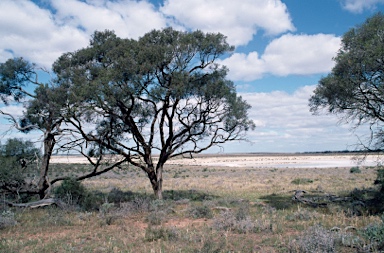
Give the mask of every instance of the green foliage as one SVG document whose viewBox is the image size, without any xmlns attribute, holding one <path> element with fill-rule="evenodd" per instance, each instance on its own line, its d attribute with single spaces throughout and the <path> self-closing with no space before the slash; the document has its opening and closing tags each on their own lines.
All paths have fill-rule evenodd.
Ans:
<svg viewBox="0 0 384 253">
<path fill-rule="evenodd" d="M 350 173 L 354 174 L 357 173 L 361 173 L 361 171 L 359 167 L 353 167 L 350 169 Z"/>
<path fill-rule="evenodd" d="M 62 181 L 60 185 L 54 188 L 55 197 L 60 199 L 70 206 L 76 206 L 84 210 L 88 211 L 92 211 L 99 210 L 103 208 L 102 206 L 106 199 L 106 195 L 98 191 L 89 191 L 83 186 L 81 182 L 73 178 L 69 178 Z"/>
<path fill-rule="evenodd" d="M 59 84 L 68 88 L 67 93 L 71 109 L 66 117 L 70 118 L 75 114 L 77 119 L 82 119 L 95 125 L 95 129 L 87 134 L 83 130 L 85 139 L 91 139 L 110 153 L 118 153 L 129 160 L 133 155 L 148 163 L 142 165 L 150 180 L 153 189 L 161 189 L 162 177 L 162 169 L 167 160 L 178 155 L 188 153 L 199 153 L 213 146 L 235 140 L 243 139 L 245 132 L 254 129 L 255 125 L 248 115 L 250 105 L 241 97 L 237 95 L 233 82 L 227 79 L 228 68 L 215 63 L 219 57 L 235 49 L 227 43 L 224 35 L 217 33 L 204 33 L 200 31 L 182 32 L 169 28 L 161 30 L 153 30 L 137 40 L 119 38 L 111 31 L 95 32 L 89 46 L 75 52 L 62 55 L 53 66 Z M 161 150 L 157 165 L 152 164 L 152 152 L 142 151 L 148 149 Z M 151 138 L 147 138 L 142 134 L 146 128 Z M 91 150 L 90 155 L 98 155 L 100 150 Z M 75 126 L 81 128 L 82 123 Z"/>
<path fill-rule="evenodd" d="M 383 83 L 384 73 L 382 70 L 384 55 L 384 14 L 378 13 L 366 20 L 363 24 L 351 29 L 343 35 L 341 48 L 335 58 L 335 65 L 330 74 L 320 80 L 310 100 L 311 111 L 316 113 L 323 109 L 340 116 L 348 122 L 355 122 L 356 127 L 368 123 L 371 127 L 366 130 L 372 131 L 371 138 L 364 146 L 372 150 L 379 150 L 383 148 L 384 131 L 382 127 L 384 116 L 384 111 L 381 109 L 384 102 L 384 88 Z"/>
<path fill-rule="evenodd" d="M 11 138 L 6 141 L 4 145 L 0 145 L 0 187 L 3 191 L 11 193 L 16 192 L 15 189 L 21 189 L 21 188 L 25 182 L 26 174 L 25 176 L 24 170 L 30 163 L 37 162 L 36 160 L 40 155 L 40 150 L 35 147 L 32 142 L 16 138 Z"/>
<path fill-rule="evenodd" d="M 55 196 L 68 204 L 73 205 L 78 205 L 82 204 L 88 193 L 87 192 L 86 188 L 78 181 L 73 178 L 69 178 L 62 181 L 61 185 L 60 185 L 54 189 Z"/>
<path fill-rule="evenodd" d="M 201 201 L 213 199 L 216 197 L 201 191 L 195 190 L 191 189 L 193 190 L 170 190 L 164 191 L 163 195 L 164 199 L 175 200 L 184 200 L 186 199 L 194 201 Z"/>
<path fill-rule="evenodd" d="M 0 148 L 1 156 L 6 157 L 12 157 L 19 161 L 22 159 L 27 160 L 33 160 L 41 156 L 41 151 L 37 148 L 35 146 L 31 141 L 27 140 L 25 141 L 21 139 L 17 138 L 10 138 L 12 139 L 7 139 L 6 143 L 2 145 L 1 146 Z"/>
<path fill-rule="evenodd" d="M 36 79 L 35 73 L 33 72 L 34 64 L 32 64 L 21 58 L 8 59 L 5 63 L 0 63 L 0 98 L 4 103 L 8 104 L 9 97 L 13 97 L 16 101 L 20 101 L 25 95 L 22 89 L 28 85 L 30 81 Z"/>
<path fill-rule="evenodd" d="M 379 185 L 381 189 L 381 191 L 384 191 L 384 170 L 383 168 L 379 168 L 377 171 L 377 177 L 375 181 L 374 180 L 374 184 Z"/>
<path fill-rule="evenodd" d="M 372 224 L 368 226 L 364 229 L 359 231 L 359 233 L 364 239 L 368 241 L 368 245 L 371 250 L 375 252 L 384 250 L 384 226 L 383 222 L 378 224 Z"/>
<path fill-rule="evenodd" d="M 105 194 L 99 191 L 86 191 L 86 193 L 84 197 L 80 203 L 81 208 L 87 211 L 92 211 L 99 210 L 106 198 Z"/>
<path fill-rule="evenodd" d="M 9 187 L 16 187 L 21 186 L 24 180 L 24 176 L 23 178 L 21 167 L 18 161 L 13 157 L 6 157 L 0 156 L 0 188 L 6 189 Z"/>
<path fill-rule="evenodd" d="M 383 212 L 384 210 L 383 204 L 384 202 L 384 170 L 381 166 L 377 171 L 377 176 L 375 181 L 373 183 L 379 186 L 379 188 L 375 195 L 373 202 L 374 204 L 377 208 L 376 212 Z"/>
</svg>

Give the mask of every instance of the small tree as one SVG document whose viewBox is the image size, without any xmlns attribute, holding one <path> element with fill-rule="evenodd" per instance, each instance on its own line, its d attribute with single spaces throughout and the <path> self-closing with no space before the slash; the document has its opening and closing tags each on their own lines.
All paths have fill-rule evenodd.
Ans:
<svg viewBox="0 0 384 253">
<path fill-rule="evenodd" d="M 56 89 L 53 84 L 43 84 L 38 81 L 37 66 L 21 58 L 14 58 L 0 64 L 0 97 L 6 105 L 12 97 L 14 101 L 19 103 L 27 101 L 26 106 L 26 112 L 22 118 L 17 119 L 13 115 L 0 110 L 0 114 L 5 115 L 13 124 L 15 128 L 23 132 L 28 132 L 32 130 L 40 130 L 43 134 L 43 152 L 39 175 L 39 180 L 36 186 L 29 185 L 25 187 L 22 192 L 33 194 L 37 194 L 43 199 L 49 186 L 49 181 L 47 177 L 48 173 L 50 160 L 56 141 L 55 137 L 62 134 L 60 127 L 63 119 L 60 114 L 60 106 L 53 106 L 61 103 L 59 101 L 65 101 L 65 92 L 58 96 L 54 96 L 59 92 L 52 92 Z M 29 91 L 31 84 L 36 86 L 35 92 L 30 92 L 25 89 L 29 86 Z"/>
<path fill-rule="evenodd" d="M 21 139 L 13 138 L 7 140 L 5 144 L 0 146 L 0 191 L 7 193 L 23 193 L 24 190 L 29 187 L 30 182 L 27 182 L 27 177 L 25 176 L 27 167 L 30 166 L 34 166 L 40 156 L 40 150 L 35 147 L 32 142 L 28 141 L 24 141 Z"/>
<path fill-rule="evenodd" d="M 166 162 L 175 156 L 196 154 L 229 141 L 242 140 L 245 132 L 254 128 L 254 124 L 248 117 L 249 106 L 241 97 L 237 96 L 233 83 L 226 79 L 227 69 L 215 63 L 219 57 L 234 49 L 226 43 L 224 35 L 218 34 L 205 34 L 199 31 L 193 32 L 181 32 L 168 28 L 161 31 L 152 31 L 136 41 L 118 38 L 112 31 L 95 32 L 89 47 L 70 53 L 64 54 L 54 65 L 54 70 L 61 84 L 70 86 L 70 108 L 67 119 L 76 129 L 79 136 L 78 143 L 82 141 L 91 142 L 99 151 L 105 150 L 117 154 L 130 163 L 141 168 L 147 175 L 157 198 L 162 198 L 163 169 Z M 89 124 L 93 124 L 95 128 L 89 132 Z M 158 158 L 153 157 L 158 154 Z"/>
<path fill-rule="evenodd" d="M 362 141 L 362 145 L 366 151 L 374 150 L 377 151 L 383 151 L 384 145 L 384 57 L 384 14 L 378 13 L 365 21 L 362 25 L 352 29 L 343 35 L 341 48 L 338 53 L 335 59 L 336 64 L 329 75 L 321 79 L 312 96 L 309 101 L 311 111 L 318 113 L 321 109 L 325 109 L 330 113 L 338 115 L 347 122 L 354 122 L 356 128 L 360 126 L 369 126 L 370 136 L 367 141 Z M 382 202 L 384 194 L 382 180 L 383 170 L 379 168 L 376 183 L 380 185 L 380 191 L 377 195 L 379 210 L 382 210 Z"/>
<path fill-rule="evenodd" d="M 0 97 L 7 106 L 11 102 L 24 106 L 24 115 L 18 119 L 13 115 L 0 110 L 0 114 L 8 118 L 15 128 L 21 132 L 28 133 L 31 131 L 39 131 L 43 134 L 41 139 L 43 146 L 43 151 L 39 165 L 39 173 L 37 182 L 34 181 L 29 183 L 25 182 L 17 187 L 8 187 L 8 191 L 13 191 L 19 193 L 24 193 L 33 195 L 38 194 L 40 198 L 44 198 L 49 192 L 47 192 L 51 185 L 57 182 L 68 178 L 68 176 L 64 176 L 52 178 L 48 178 L 51 156 L 57 150 L 65 146 L 65 151 L 76 149 L 76 143 L 72 143 L 69 137 L 65 139 L 66 135 L 71 135 L 71 130 L 64 125 L 64 119 L 63 115 L 66 111 L 71 109 L 68 105 L 69 100 L 67 86 L 58 84 L 55 79 L 51 79 L 48 83 L 42 83 L 38 81 L 38 70 L 37 66 L 21 58 L 14 58 L 0 64 Z M 74 179 L 79 180 L 99 175 L 108 171 L 121 164 L 124 160 L 111 165 L 106 162 L 102 162 L 106 159 L 100 151 L 96 160 L 89 160 L 95 167 Z M 10 166 L 8 173 L 14 170 L 15 166 Z M 28 91 L 33 89 L 33 93 Z M 9 160 L 6 164 L 10 165 Z M 90 159 L 90 157 L 83 153 L 85 155 Z"/>
<path fill-rule="evenodd" d="M 384 119 L 384 109 L 383 111 L 384 100 L 384 15 L 379 13 L 368 19 L 363 24 L 350 30 L 343 35 L 341 48 L 335 58 L 335 65 L 330 74 L 321 79 L 312 96 L 309 101 L 311 112 L 318 113 L 321 109 L 325 109 L 330 113 L 338 115 L 347 122 L 354 122 L 355 127 L 369 124 L 371 133 L 369 140 L 362 143 L 367 150 L 381 150 L 384 146 L 384 131 L 383 127 Z"/>
</svg>

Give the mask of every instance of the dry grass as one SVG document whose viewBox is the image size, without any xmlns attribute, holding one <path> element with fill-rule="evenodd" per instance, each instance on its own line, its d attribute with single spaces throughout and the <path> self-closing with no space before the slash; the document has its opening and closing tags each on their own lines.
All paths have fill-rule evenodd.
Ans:
<svg viewBox="0 0 384 253">
<path fill-rule="evenodd" d="M 13 210 L 17 224 L 0 230 L 0 252 L 286 252 L 293 249 L 291 245 L 301 234 L 319 224 L 328 231 L 335 227 L 342 230 L 348 227 L 362 229 L 370 224 L 381 222 L 379 217 L 365 213 L 359 216 L 349 215 L 344 206 L 334 205 L 315 209 L 293 202 L 291 198 L 294 190 L 300 189 L 315 194 L 328 194 L 342 195 L 347 194 L 356 188 L 371 188 L 376 175 L 374 168 L 360 168 L 362 173 L 350 173 L 350 168 L 265 168 L 177 165 L 168 165 L 165 170 L 164 179 L 165 196 L 175 198 L 159 202 L 151 202 L 140 212 L 129 207 L 129 203 L 118 204 L 104 212 L 84 212 L 51 208 L 32 210 Z M 84 184 L 90 190 L 96 190 L 108 193 L 116 187 L 123 192 L 129 191 L 150 196 L 152 192 L 148 180 L 143 173 L 135 168 L 129 167 L 100 177 L 86 180 Z M 213 216 L 190 215 L 191 211 L 207 212 L 202 206 L 212 209 Z M 338 252 L 354 252 L 355 248 L 344 245 L 337 245 Z M 307 183 L 298 185 L 291 182 L 297 179 L 309 179 Z M 238 225 L 224 229 L 219 225 L 225 222 Z M 222 212 L 226 207 L 233 214 L 225 216 Z M 78 171 L 81 165 L 72 165 Z M 55 170 L 53 173 L 70 173 Z M 156 215 L 162 216 L 158 221 Z"/>
</svg>

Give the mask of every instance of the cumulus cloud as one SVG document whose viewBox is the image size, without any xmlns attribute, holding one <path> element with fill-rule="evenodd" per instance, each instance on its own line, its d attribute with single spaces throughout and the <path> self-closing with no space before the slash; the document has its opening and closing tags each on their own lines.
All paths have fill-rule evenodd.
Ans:
<svg viewBox="0 0 384 253">
<path fill-rule="evenodd" d="M 342 0 L 342 4 L 343 8 L 351 12 L 356 13 L 360 13 L 364 11 L 366 9 L 375 9 L 375 7 L 379 4 L 384 4 L 384 0 Z"/>
<path fill-rule="evenodd" d="M 2 39 L 0 41 L 0 48 L 2 48 L 2 52 L 0 52 L 0 61 L 3 62 L 11 55 L 15 57 L 23 57 L 45 67 L 50 67 L 54 60 L 64 52 L 68 50 L 73 50 L 78 47 L 86 45 L 88 41 L 87 35 L 75 28 L 66 25 L 58 26 L 55 22 L 51 14 L 48 10 L 42 9 L 33 3 L 28 1 L 0 1 L 0 35 Z"/>
<path fill-rule="evenodd" d="M 38 1 L 39 5 L 31 1 L 7 1 L 0 1 L 0 62 L 4 62 L 8 58 L 21 56 L 42 66 L 50 68 L 52 63 L 64 52 L 73 51 L 83 47 L 87 46 L 91 35 L 96 30 L 103 30 L 105 29 L 114 30 L 119 36 L 124 37 L 136 38 L 153 29 L 159 29 L 166 26 L 166 20 L 161 13 L 158 12 L 153 5 L 146 1 L 120 0 L 115 1 L 99 0 L 94 0 L 82 1 L 78 0 Z"/>
<path fill-rule="evenodd" d="M 118 36 L 136 38 L 153 29 L 160 29 L 173 22 L 191 29 L 199 29 L 209 32 L 221 32 L 228 35 L 229 42 L 239 45 L 248 43 L 259 29 L 263 29 L 265 33 L 275 35 L 288 31 L 295 30 L 285 4 L 278 0 L 245 0 L 240 3 L 234 1 L 210 0 L 188 0 L 182 1 L 166 0 L 160 10 L 148 1 L 120 0 L 113 1 L 101 0 L 92 0 L 82 1 L 78 0 L 40 1 L 38 5 L 31 1 L 7 1 L 0 1 L 0 62 L 4 62 L 7 58 L 21 56 L 42 66 L 49 68 L 54 61 L 64 52 L 73 51 L 88 45 L 90 35 L 96 30 L 110 29 L 115 31 Z M 276 75 L 303 74 L 308 74 L 328 71 L 332 65 L 331 59 L 338 47 L 339 39 L 331 35 L 298 35 L 286 34 L 271 41 L 262 55 L 256 52 L 245 54 L 236 53 L 222 62 L 231 69 L 230 73 L 233 80 L 244 80 L 248 81 L 257 79 L 268 73 Z M 173 20 L 167 18 L 173 16 Z"/>
<path fill-rule="evenodd" d="M 163 6 L 160 10 L 165 14 L 174 18 L 182 25 L 190 29 L 199 29 L 205 32 L 220 32 L 227 36 L 229 44 L 238 45 L 246 45 L 260 29 L 264 30 L 267 35 L 275 35 L 290 31 L 294 31 L 295 29 L 287 9 L 286 5 L 279 0 L 244 0 L 240 1 L 226 0 L 185 0 L 181 1 L 175 0 L 166 0 Z"/>
<path fill-rule="evenodd" d="M 221 64 L 226 65 L 230 70 L 229 77 L 233 80 L 240 80 L 249 81 L 261 78 L 266 74 L 271 74 L 281 76 L 286 76 L 291 74 L 306 75 L 329 72 L 334 65 L 333 58 L 340 47 L 340 38 L 333 35 L 324 34 L 308 35 L 300 35 L 286 34 L 274 40 L 272 40 L 260 57 L 257 52 L 252 52 L 247 55 L 242 53 L 236 53 L 228 58 L 221 61 Z"/>
<path fill-rule="evenodd" d="M 265 150 L 272 150 L 278 152 L 307 151 L 323 151 L 332 146 L 336 150 L 342 150 L 353 147 L 357 143 L 357 139 L 351 138 L 351 134 L 348 125 L 338 125 L 339 119 L 333 115 L 324 115 L 314 116 L 309 112 L 308 101 L 313 92 L 315 85 L 300 88 L 291 94 L 281 91 L 275 91 L 267 93 L 243 93 L 242 96 L 252 107 L 249 116 L 256 122 L 256 130 L 248 134 L 248 138 L 254 145 L 248 148 L 254 152 L 259 152 Z"/>
<path fill-rule="evenodd" d="M 274 74 L 284 76 L 290 74 L 306 74 L 321 73 L 330 71 L 333 65 L 332 59 L 336 54 L 337 50 L 340 48 L 340 38 L 333 35 L 324 34 L 308 35 L 300 35 L 286 34 L 279 38 L 272 41 L 267 47 L 262 57 L 266 63 L 268 71 Z"/>
<path fill-rule="evenodd" d="M 155 7 L 150 3 L 146 1 L 121 0 L 115 1 L 102 0 L 96 1 L 89 0 L 84 2 L 77 0 L 67 0 L 65 1 L 51 1 L 51 5 L 56 10 L 55 17 L 57 22 L 81 29 L 85 30 L 88 34 L 92 33 L 96 30 L 106 30 L 104 29 L 114 30 L 118 36 L 132 38 L 136 39 L 152 29 L 160 29 L 166 26 L 166 21 L 162 14 L 155 10 Z"/>
</svg>

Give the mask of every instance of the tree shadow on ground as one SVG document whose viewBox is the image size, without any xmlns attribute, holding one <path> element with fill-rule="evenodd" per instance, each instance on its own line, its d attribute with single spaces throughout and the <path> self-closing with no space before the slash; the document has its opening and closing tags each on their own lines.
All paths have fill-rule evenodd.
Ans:
<svg viewBox="0 0 384 253">
<path fill-rule="evenodd" d="M 211 200 L 218 197 L 213 195 L 206 193 L 202 191 L 194 190 L 164 190 L 163 193 L 163 200 L 173 200 L 175 201 L 184 199 L 188 199 L 192 201 L 198 201 Z M 114 203 L 129 202 L 139 198 L 144 199 L 148 198 L 155 199 L 154 194 L 143 193 L 128 191 L 123 191 L 114 187 L 107 195 L 109 203 Z"/>
<path fill-rule="evenodd" d="M 192 189 L 190 190 L 167 190 L 163 192 L 163 198 L 167 200 L 175 200 L 175 201 L 184 199 L 188 199 L 194 201 L 198 201 L 211 200 L 217 198 L 217 196 L 212 195 L 205 192 Z"/>
<path fill-rule="evenodd" d="M 269 194 L 271 195 L 266 195 L 261 197 L 260 199 L 264 201 L 270 206 L 278 210 L 289 209 L 297 205 L 292 199 L 292 196 L 283 195 L 273 194 Z"/>
</svg>

